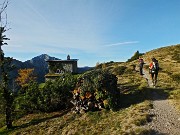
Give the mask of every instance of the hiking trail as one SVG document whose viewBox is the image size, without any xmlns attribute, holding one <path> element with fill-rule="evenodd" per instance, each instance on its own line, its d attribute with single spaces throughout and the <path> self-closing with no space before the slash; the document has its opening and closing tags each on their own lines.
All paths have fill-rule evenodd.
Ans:
<svg viewBox="0 0 180 135">
<path fill-rule="evenodd" d="M 152 93 L 152 98 L 151 103 L 152 101 L 153 108 L 148 111 L 150 112 L 148 112 L 152 118 L 151 123 L 150 121 L 147 125 L 143 126 L 148 129 L 152 129 L 152 131 L 151 135 L 180 135 L 180 116 L 173 105 L 171 104 L 170 103 L 168 99 L 162 95 L 161 95 L 157 92 L 155 92 L 156 90 Z M 153 88 L 149 73 L 147 72 L 149 71 L 144 70 L 143 73 L 144 74 L 143 76 L 147 81 L 148 84 L 150 88 Z M 159 90 L 157 89 L 159 88 L 154 88 L 155 89 Z"/>
</svg>

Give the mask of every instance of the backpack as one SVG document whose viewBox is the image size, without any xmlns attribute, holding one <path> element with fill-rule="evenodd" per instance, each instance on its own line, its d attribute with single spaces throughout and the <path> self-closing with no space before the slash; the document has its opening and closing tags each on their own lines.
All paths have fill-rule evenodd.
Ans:
<svg viewBox="0 0 180 135">
<path fill-rule="evenodd" d="M 140 63 L 144 63 L 144 61 L 141 57 L 139 60 Z"/>
<path fill-rule="evenodd" d="M 159 70 L 159 65 L 158 61 L 154 62 L 153 63 L 153 67 L 152 65 L 151 73 L 157 73 Z"/>
<path fill-rule="evenodd" d="M 141 59 L 143 58 L 139 59 L 139 66 L 142 67 L 143 67 L 144 63 L 145 64 L 143 59 Z"/>
</svg>

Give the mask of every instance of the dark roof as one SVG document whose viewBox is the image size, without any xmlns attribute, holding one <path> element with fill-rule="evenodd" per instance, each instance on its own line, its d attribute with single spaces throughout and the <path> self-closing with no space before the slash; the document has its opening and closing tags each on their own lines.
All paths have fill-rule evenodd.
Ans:
<svg viewBox="0 0 180 135">
<path fill-rule="evenodd" d="M 78 61 L 78 59 L 72 59 L 68 60 L 48 60 L 45 62 L 71 62 Z"/>
</svg>

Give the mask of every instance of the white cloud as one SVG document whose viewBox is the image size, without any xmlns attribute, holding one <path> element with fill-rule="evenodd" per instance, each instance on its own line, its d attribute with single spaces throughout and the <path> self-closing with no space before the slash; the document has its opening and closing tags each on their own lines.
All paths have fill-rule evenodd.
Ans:
<svg viewBox="0 0 180 135">
<path fill-rule="evenodd" d="M 39 17 L 42 20 L 42 22 L 44 22 L 45 25 L 50 26 L 49 22 L 47 20 L 44 15 L 40 13 L 40 11 L 36 9 L 33 5 L 33 4 L 30 3 L 30 2 L 28 2 L 28 0 L 24 0 L 24 2 L 26 5 L 30 9 L 29 12 L 31 12 L 31 14 L 34 14 L 37 15 L 37 17 Z M 31 12 L 32 11 L 32 12 Z"/>
<path fill-rule="evenodd" d="M 109 47 L 116 46 L 123 45 L 136 44 L 140 42 L 138 41 L 128 41 L 126 42 L 122 42 L 110 44 L 105 45 L 103 46 Z"/>
</svg>

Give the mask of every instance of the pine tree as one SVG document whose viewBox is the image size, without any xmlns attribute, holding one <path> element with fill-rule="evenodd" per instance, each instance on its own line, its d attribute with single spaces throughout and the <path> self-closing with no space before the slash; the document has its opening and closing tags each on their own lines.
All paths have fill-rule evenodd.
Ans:
<svg viewBox="0 0 180 135">
<path fill-rule="evenodd" d="M 13 59 L 8 57 L 6 58 L 4 57 L 4 53 L 1 46 L 6 45 L 8 44 L 3 41 L 9 40 L 10 39 L 5 37 L 7 36 L 3 34 L 8 30 L 6 29 L 7 23 L 7 18 L 6 9 L 8 5 L 8 0 L 5 0 L 3 4 L 0 4 L 3 6 L 0 9 L 0 68 L 1 72 L 0 76 L 1 80 L 1 87 L 3 94 L 3 96 L 5 100 L 5 109 L 6 121 L 6 125 L 8 129 L 12 128 L 12 106 L 14 98 L 12 90 L 10 88 L 10 81 L 9 72 L 13 70 L 13 66 L 11 64 L 12 60 Z M 2 15 L 5 15 L 5 22 L 3 19 Z"/>
<path fill-rule="evenodd" d="M 145 54 L 143 53 L 141 53 L 137 50 L 131 58 L 126 61 L 129 62 L 139 59 L 138 58 L 141 56 Z"/>
</svg>

